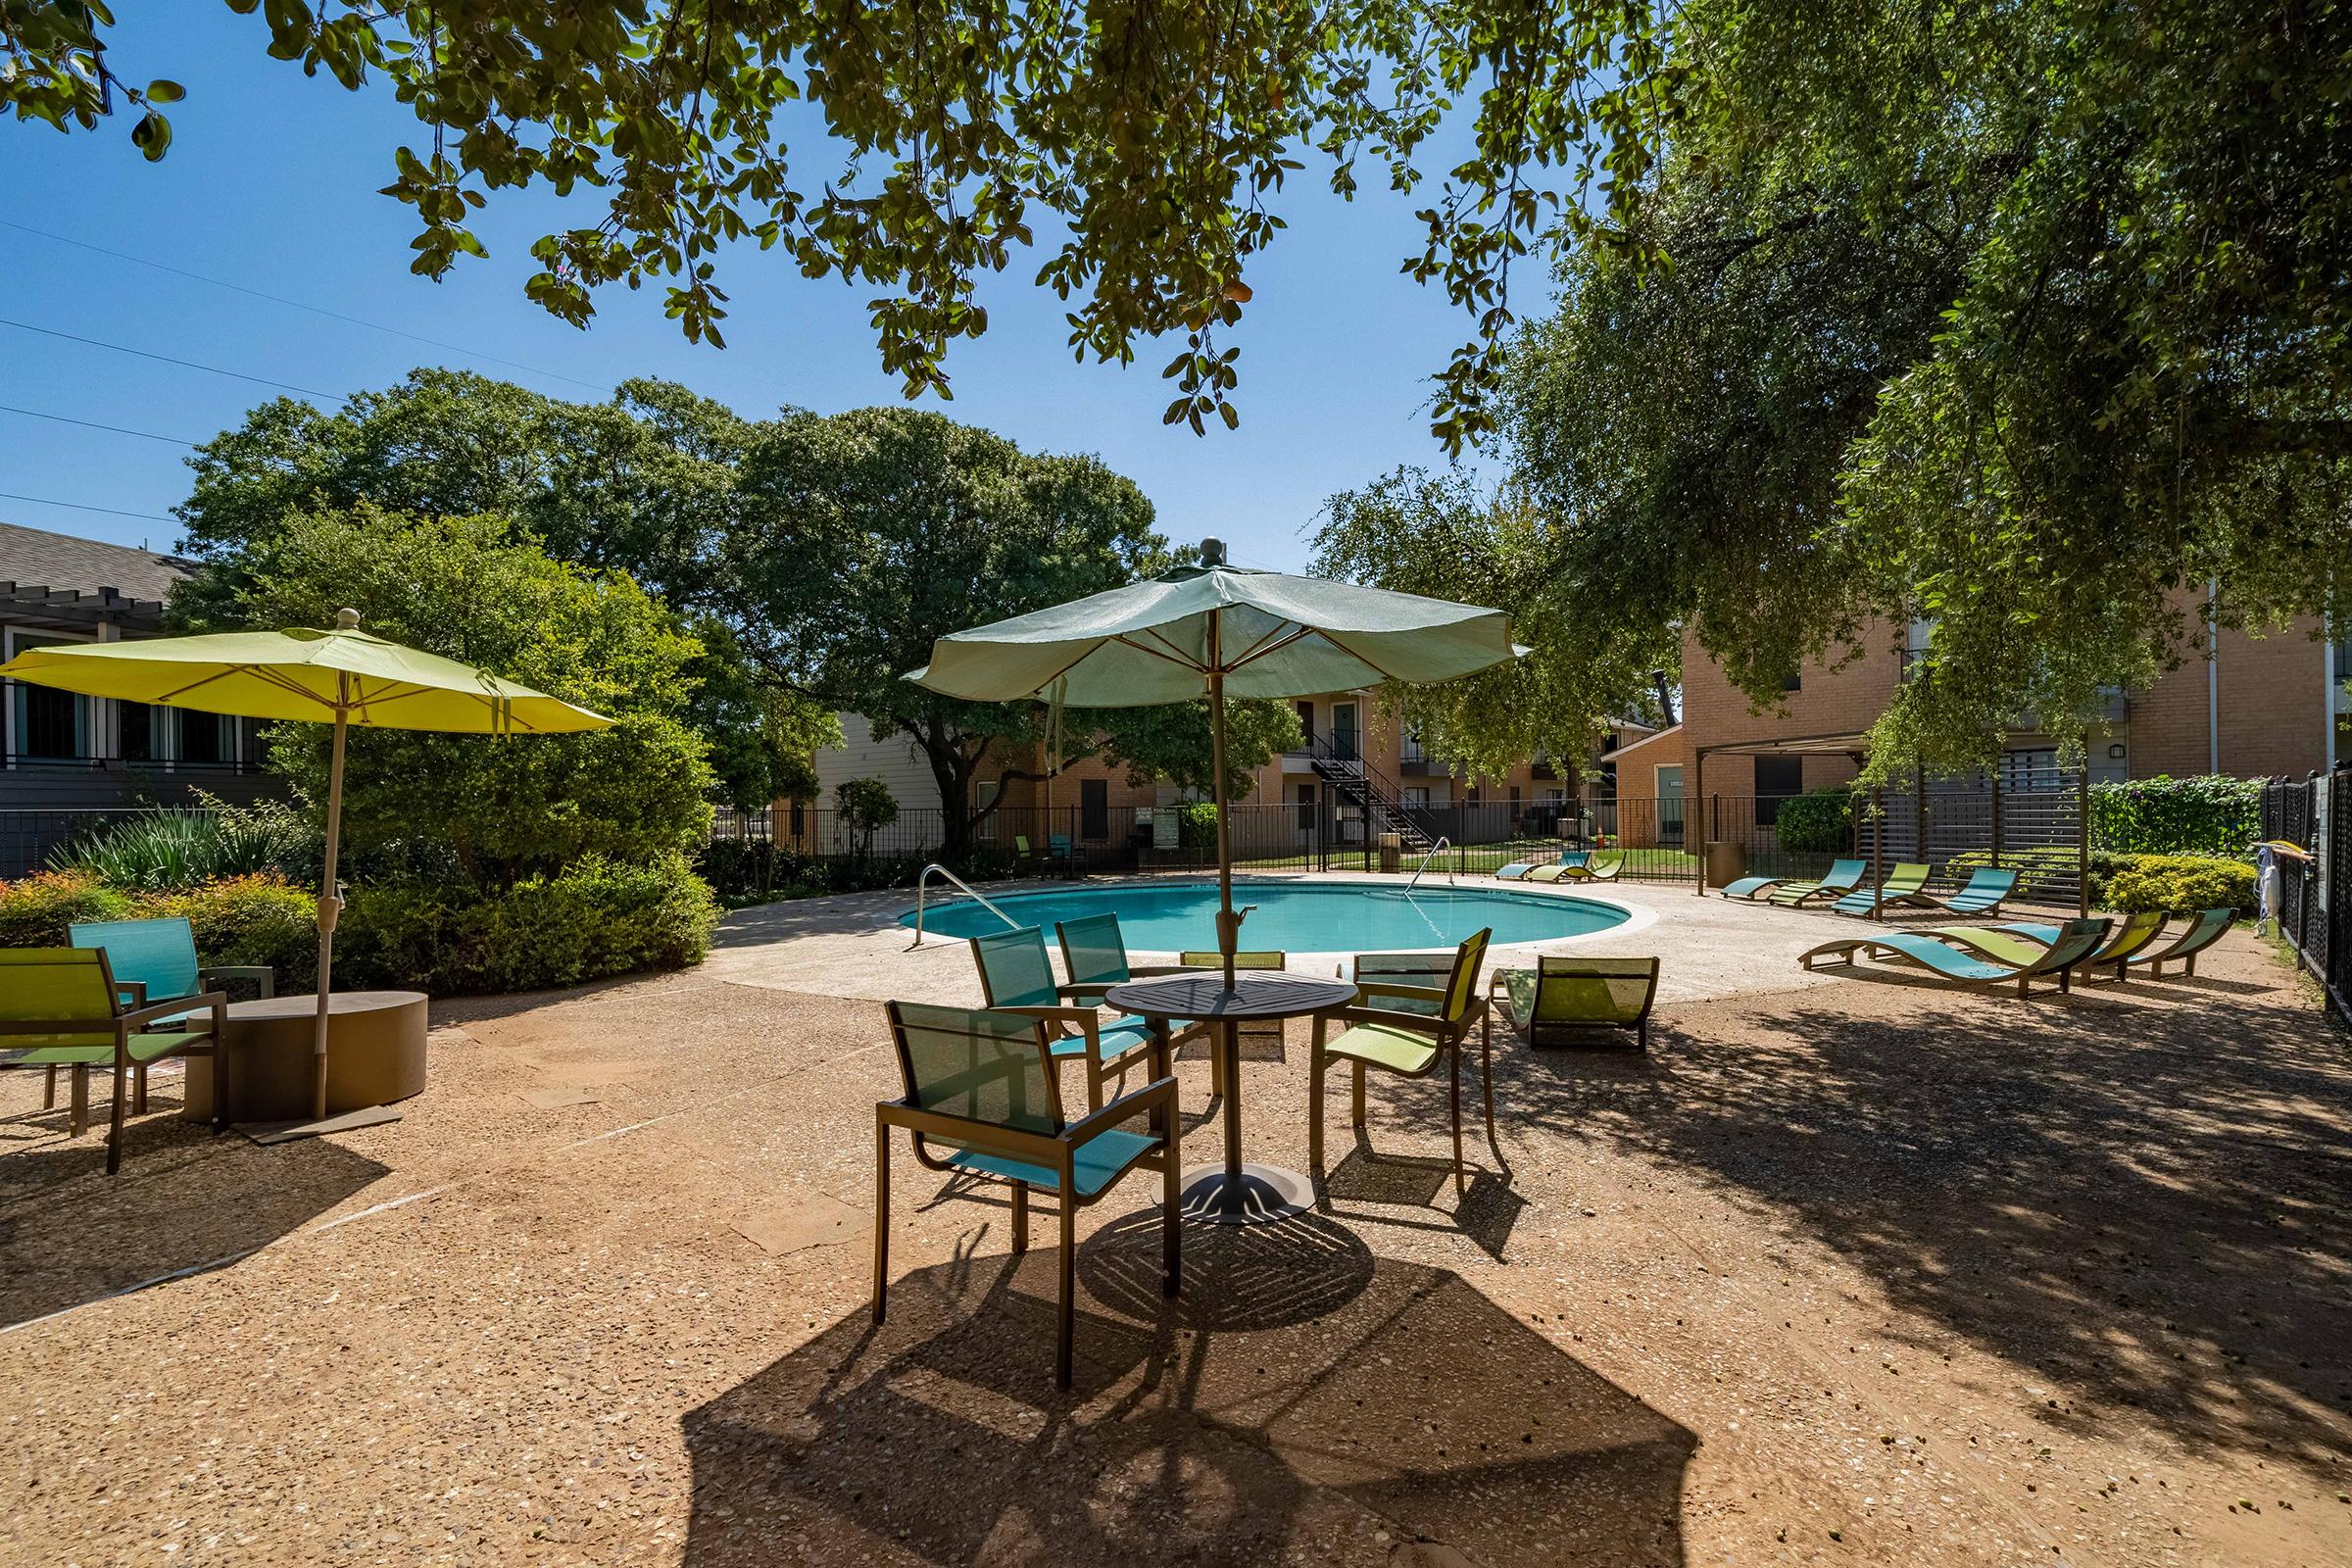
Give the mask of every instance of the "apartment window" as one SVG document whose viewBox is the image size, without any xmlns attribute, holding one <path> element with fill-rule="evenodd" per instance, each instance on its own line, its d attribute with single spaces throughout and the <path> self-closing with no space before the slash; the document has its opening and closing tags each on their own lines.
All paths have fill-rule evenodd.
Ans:
<svg viewBox="0 0 2352 1568">
<path fill-rule="evenodd" d="M 1775 825 L 1783 799 L 1803 793 L 1801 757 L 1758 756 L 1755 760 L 1755 818 L 1758 825 Z"/>
<path fill-rule="evenodd" d="M 1430 789 L 1426 786 L 1404 786 L 1401 791 L 1403 807 L 1412 809 L 1427 809 L 1430 804 Z"/>
<path fill-rule="evenodd" d="M 1302 830 L 1312 831 L 1316 824 L 1316 809 L 1315 789 L 1314 785 L 1302 783 L 1297 786 L 1297 827 Z"/>
<path fill-rule="evenodd" d="M 1421 735 L 1417 732 L 1410 732 L 1403 738 L 1400 748 L 1400 759 L 1401 762 L 1418 763 L 1426 761 L 1426 756 Z"/>
<path fill-rule="evenodd" d="M 1107 800 L 1107 781 L 1100 779 L 1087 779 L 1080 782 L 1081 835 L 1088 840 L 1105 840 L 1109 834 L 1109 813 Z"/>
<path fill-rule="evenodd" d="M 234 760 L 233 719 L 225 715 L 183 710 L 175 711 L 180 732 L 176 760 L 200 764 L 218 764 Z"/>
<path fill-rule="evenodd" d="M 169 722 L 168 710 L 145 705 L 124 702 L 118 705 L 120 756 L 127 761 L 150 761 L 162 760 L 161 743 L 164 725 Z"/>
<path fill-rule="evenodd" d="M 13 753 L 19 759 L 44 760 L 70 760 L 91 758 L 96 754 L 90 729 L 90 699 L 51 688 L 13 681 Z M 73 642 L 67 638 L 16 635 L 9 640 L 11 656 L 32 648 Z"/>
<path fill-rule="evenodd" d="M 1311 747 L 1314 740 L 1314 706 L 1312 702 L 1303 700 L 1295 703 L 1303 743 Z"/>
<path fill-rule="evenodd" d="M 1785 677 L 1781 688 L 1784 693 L 1794 693 L 1801 690 L 1801 671 L 1792 671 Z"/>
<path fill-rule="evenodd" d="M 2004 791 L 2016 793 L 2048 792 L 2058 790 L 2067 782 L 2059 767 L 2055 749 L 2007 751 L 2001 757 L 2001 786 Z"/>
</svg>

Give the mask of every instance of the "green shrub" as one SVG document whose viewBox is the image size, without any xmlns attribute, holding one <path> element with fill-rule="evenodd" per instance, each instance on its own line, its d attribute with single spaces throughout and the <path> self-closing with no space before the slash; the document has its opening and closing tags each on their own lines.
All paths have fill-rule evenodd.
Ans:
<svg viewBox="0 0 2352 1568">
<path fill-rule="evenodd" d="M 1213 803 L 1192 803 L 1181 808 L 1179 817 L 1179 847 L 1189 849 L 1213 849 L 1216 841 L 1217 811 Z"/>
<path fill-rule="evenodd" d="M 121 819 L 57 850 L 49 857 L 52 869 L 85 872 L 108 885 L 125 890 L 177 891 L 196 888 L 220 879 L 270 872 L 289 879 L 314 877 L 318 863 L 320 841 L 292 806 L 283 802 L 267 801 L 240 808 L 207 800 L 199 807 L 163 808 Z"/>
<path fill-rule="evenodd" d="M 1777 845 L 1783 851 L 1796 853 L 1838 854 L 1847 852 L 1853 843 L 1854 792 L 1843 786 L 1813 791 L 1780 802 L 1776 829 Z"/>
<path fill-rule="evenodd" d="M 2177 779 L 2163 776 L 2148 779 L 2093 784 L 2090 794 L 2093 840 L 2103 849 L 2126 854 L 2240 856 L 2260 837 L 2260 781 L 2207 775 Z"/>
<path fill-rule="evenodd" d="M 467 887 L 412 880 L 378 882 L 356 890 L 342 927 L 337 959 L 358 982 L 413 987 L 438 996 L 543 989 L 642 970 L 680 968 L 705 956 L 718 910 L 710 891 L 681 857 L 671 856 L 645 865 L 624 865 L 600 857 L 585 858 L 556 874 L 529 877 L 501 892 L 479 894 Z"/>
<path fill-rule="evenodd" d="M 14 883 L 0 883 L 0 947 L 61 947 L 69 944 L 69 927 L 75 922 L 130 918 L 134 909 L 131 899 L 81 871 L 53 871 L 34 874 Z"/>
<path fill-rule="evenodd" d="M 2105 877 L 2097 898 L 2102 906 L 2126 913 L 2159 910 L 2185 911 L 2227 906 L 2251 913 L 2256 896 L 2255 867 L 2243 861 L 2208 856 L 2140 856 L 2120 857 L 2116 865 Z"/>
<path fill-rule="evenodd" d="M 181 917 L 189 920 L 201 963 L 208 965 L 266 965 L 273 969 L 276 990 L 295 993 L 316 989 L 317 905 L 315 894 L 291 886 L 275 874 L 257 874 L 220 880 L 193 890 L 140 900 L 137 912 L 141 917 Z"/>
</svg>

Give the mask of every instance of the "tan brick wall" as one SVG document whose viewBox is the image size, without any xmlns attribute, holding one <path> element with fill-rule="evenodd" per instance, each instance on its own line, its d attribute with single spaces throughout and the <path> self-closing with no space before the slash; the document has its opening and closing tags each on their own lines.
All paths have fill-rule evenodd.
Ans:
<svg viewBox="0 0 2352 1568">
<path fill-rule="evenodd" d="M 1694 636 L 1685 637 L 1683 705 L 1685 747 L 1693 759 L 1699 750 L 1732 743 L 1855 733 L 1868 728 L 1891 700 L 1899 680 L 1904 628 L 1881 621 L 1865 631 L 1865 655 L 1837 670 L 1810 663 L 1800 672 L 1799 690 L 1785 694 L 1778 708 L 1758 712 L 1699 647 Z M 1686 790 L 1711 795 L 1747 796 L 1754 794 L 1754 759 L 1741 756 L 1716 756 L 1685 770 Z M 1856 766 L 1843 757 L 1808 757 L 1802 766 L 1806 789 L 1825 787 L 1852 777 Z M 1620 793 L 1632 793 L 1620 765 Z"/>
<path fill-rule="evenodd" d="M 2298 775 L 2326 765 L 2324 647 L 2316 638 L 2318 621 L 2307 618 L 2262 637 L 2225 628 L 2218 639 L 2219 736 L 2222 771 L 2240 777 Z M 2132 695 L 2127 742 L 2132 777 L 2200 775 L 2210 770 L 2213 733 L 2207 684 L 2216 666 L 2202 657 L 2202 636 L 2197 650 L 2146 691 Z"/>
</svg>

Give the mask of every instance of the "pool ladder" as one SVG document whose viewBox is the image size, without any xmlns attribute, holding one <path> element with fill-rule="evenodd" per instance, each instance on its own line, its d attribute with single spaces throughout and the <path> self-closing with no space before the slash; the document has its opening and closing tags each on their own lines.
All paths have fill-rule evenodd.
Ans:
<svg viewBox="0 0 2352 1568">
<path fill-rule="evenodd" d="M 1405 890 L 1408 894 L 1424 874 L 1431 860 L 1442 851 L 1449 847 L 1449 839 L 1442 835 L 1420 860 Z M 1455 885 L 1455 872 L 1449 865 L 1446 871 L 1448 887 Z"/>
<path fill-rule="evenodd" d="M 906 951 L 910 952 L 920 948 L 924 935 L 923 927 L 927 887 L 934 873 L 944 878 L 956 888 L 977 902 L 1004 922 L 1008 929 L 1020 929 L 1019 923 L 1008 916 L 984 895 L 977 892 L 943 864 L 932 862 L 925 866 L 918 880 L 917 917 L 914 941 Z"/>
</svg>

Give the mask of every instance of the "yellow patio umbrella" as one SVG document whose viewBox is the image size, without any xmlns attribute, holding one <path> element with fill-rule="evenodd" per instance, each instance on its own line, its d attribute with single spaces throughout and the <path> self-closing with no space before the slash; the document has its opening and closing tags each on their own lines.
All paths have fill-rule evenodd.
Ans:
<svg viewBox="0 0 2352 1568">
<path fill-rule="evenodd" d="M 313 1115 L 324 1118 L 332 938 L 342 905 L 335 886 L 346 740 L 349 726 L 491 735 L 570 733 L 610 727 L 612 719 L 466 664 L 363 633 L 355 610 L 339 611 L 336 628 L 226 633 L 99 644 L 43 646 L 0 665 L 0 675 L 89 696 L 238 716 L 333 723 L 322 886 L 318 904 L 318 1005 L 314 1030 Z"/>
</svg>

